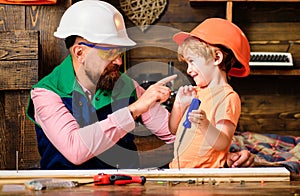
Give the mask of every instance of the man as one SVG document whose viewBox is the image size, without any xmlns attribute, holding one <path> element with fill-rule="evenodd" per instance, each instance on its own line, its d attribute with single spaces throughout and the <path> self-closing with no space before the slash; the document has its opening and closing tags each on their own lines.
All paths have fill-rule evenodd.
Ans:
<svg viewBox="0 0 300 196">
<path fill-rule="evenodd" d="M 121 55 L 125 46 L 130 47 L 136 44 L 127 35 L 123 18 L 119 11 L 111 5 L 105 2 L 96 0 L 84 0 L 76 3 L 66 10 L 54 35 L 59 38 L 64 39 L 70 55 L 47 76 L 33 86 L 27 113 L 28 117 L 36 124 L 36 129 L 39 152 L 41 156 L 41 169 L 80 169 L 127 168 L 139 168 L 138 154 L 134 141 L 134 135 L 130 133 L 135 127 L 135 122 L 141 122 L 154 134 L 167 143 L 174 143 L 175 136 L 171 134 L 168 128 L 169 112 L 159 104 L 169 99 L 170 89 L 164 85 L 175 78 L 176 76 L 169 77 L 149 87 L 146 91 L 134 81 L 124 74 L 120 74 L 119 68 L 122 63 Z M 236 164 L 250 164 L 244 161 L 252 162 L 247 151 L 229 157 Z"/>
</svg>

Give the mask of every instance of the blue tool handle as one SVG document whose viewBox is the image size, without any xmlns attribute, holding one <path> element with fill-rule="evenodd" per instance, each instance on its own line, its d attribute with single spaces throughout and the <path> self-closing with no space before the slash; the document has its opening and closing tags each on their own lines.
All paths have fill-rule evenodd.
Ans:
<svg viewBox="0 0 300 196">
<path fill-rule="evenodd" d="M 191 128 L 191 123 L 188 119 L 188 117 L 189 113 L 193 110 L 197 110 L 199 108 L 201 101 L 199 99 L 195 98 L 194 97 L 190 105 L 190 106 L 186 115 L 186 119 L 183 124 L 184 127 L 187 128 Z"/>
</svg>

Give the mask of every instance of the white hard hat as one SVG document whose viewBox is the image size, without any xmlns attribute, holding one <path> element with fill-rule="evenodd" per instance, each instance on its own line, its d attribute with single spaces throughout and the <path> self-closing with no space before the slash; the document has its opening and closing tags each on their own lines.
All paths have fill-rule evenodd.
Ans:
<svg viewBox="0 0 300 196">
<path fill-rule="evenodd" d="M 69 7 L 65 12 L 62 17 L 59 25 L 56 32 L 54 32 L 54 36 L 60 38 L 66 38 L 73 35 L 81 36 L 82 37 L 90 42 L 95 43 L 108 44 L 122 46 L 133 46 L 137 44 L 129 38 L 127 34 L 124 22 L 123 17 L 119 11 L 114 7 L 110 4 L 106 2 L 95 0 L 84 0 L 76 3 Z"/>
</svg>

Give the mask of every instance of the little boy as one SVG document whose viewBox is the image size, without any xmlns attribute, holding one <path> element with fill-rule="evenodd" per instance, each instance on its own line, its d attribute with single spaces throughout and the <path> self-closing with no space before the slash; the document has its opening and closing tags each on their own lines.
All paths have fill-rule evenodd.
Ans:
<svg viewBox="0 0 300 196">
<path fill-rule="evenodd" d="M 228 83 L 229 76 L 244 77 L 249 75 L 250 46 L 246 37 L 239 27 L 225 19 L 215 18 L 211 18 L 204 21 L 189 33 L 181 32 L 174 35 L 173 39 L 179 45 L 178 50 L 178 59 L 186 62 L 188 66 L 187 70 L 187 74 L 191 76 L 196 83 L 196 87 L 192 86 L 184 86 L 179 88 L 170 117 L 169 126 L 172 133 L 176 134 L 176 138 L 174 150 L 174 160 L 169 164 L 170 168 L 215 168 L 224 167 L 226 161 L 226 157 L 237 125 L 241 110 L 241 102 L 239 96 Z M 192 127 L 186 131 L 182 141 L 179 147 L 179 140 L 181 136 L 183 128 L 182 124 L 185 119 L 185 114 L 193 97 L 196 97 L 201 100 L 201 104 L 198 110 L 193 110 L 188 117 L 192 124 Z"/>
</svg>

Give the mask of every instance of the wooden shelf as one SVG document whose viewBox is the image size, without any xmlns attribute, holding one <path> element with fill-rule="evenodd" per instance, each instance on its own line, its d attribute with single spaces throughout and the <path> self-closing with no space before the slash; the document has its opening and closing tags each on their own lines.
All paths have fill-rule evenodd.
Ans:
<svg viewBox="0 0 300 196">
<path fill-rule="evenodd" d="M 300 0 L 188 0 L 191 2 L 222 2 L 227 2 L 226 5 L 226 19 L 230 21 L 232 21 L 232 12 L 233 2 L 274 2 L 286 2 L 300 2 Z"/>
<path fill-rule="evenodd" d="M 292 69 L 288 70 L 280 69 L 254 69 L 252 68 L 250 72 L 250 75 L 273 75 L 290 76 L 299 76 L 300 74 L 300 69 Z"/>
<path fill-rule="evenodd" d="M 300 2 L 300 0 L 188 0 L 191 2 Z"/>
</svg>

